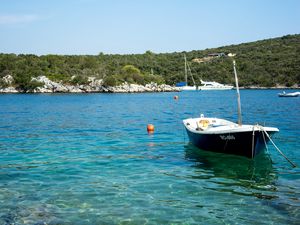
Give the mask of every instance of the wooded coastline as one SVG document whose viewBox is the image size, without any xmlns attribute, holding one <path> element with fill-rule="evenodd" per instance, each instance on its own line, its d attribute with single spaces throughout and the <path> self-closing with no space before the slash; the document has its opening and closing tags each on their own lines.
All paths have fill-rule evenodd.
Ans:
<svg viewBox="0 0 300 225">
<path fill-rule="evenodd" d="M 214 81 L 226 84 L 234 84 L 234 78 L 232 74 L 232 58 L 227 56 L 232 53 L 237 63 L 240 86 L 247 88 L 298 88 L 300 83 L 300 34 L 295 35 L 287 35 L 282 37 L 216 48 L 186 52 L 162 53 L 155 53 L 148 51 L 143 54 L 120 55 L 99 53 L 98 55 L 46 55 L 38 56 L 31 54 L 0 54 L 0 92 L 39 92 L 45 87 L 45 83 L 40 77 L 45 77 L 50 81 L 71 88 L 52 92 L 96 92 L 115 92 L 110 90 L 123 85 L 140 87 L 134 90 L 123 88 L 125 92 L 167 91 L 179 91 L 174 87 L 177 82 L 183 81 L 184 77 L 183 56 L 185 54 L 192 70 L 196 85 L 200 85 L 200 80 Z M 100 81 L 102 89 L 94 90 L 85 89 L 85 87 L 94 86 L 93 81 Z M 149 88 L 149 84 L 156 84 L 157 88 L 153 89 Z M 142 87 L 147 88 L 142 91 Z"/>
</svg>

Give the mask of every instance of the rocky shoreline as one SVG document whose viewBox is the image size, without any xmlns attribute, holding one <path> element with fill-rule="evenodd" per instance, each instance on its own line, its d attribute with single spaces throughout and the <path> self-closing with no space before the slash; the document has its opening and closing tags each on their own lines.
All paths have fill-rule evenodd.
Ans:
<svg viewBox="0 0 300 225">
<path fill-rule="evenodd" d="M 0 88 L 0 93 L 133 93 L 156 92 L 177 92 L 181 91 L 180 88 L 164 84 L 160 84 L 152 83 L 143 85 L 124 83 L 120 85 L 116 86 L 110 86 L 108 87 L 103 85 L 103 79 L 97 79 L 94 77 L 88 77 L 88 84 L 80 85 L 74 85 L 64 84 L 61 82 L 55 82 L 51 80 L 45 76 L 40 76 L 36 78 L 32 78 L 32 82 L 33 81 L 43 84 L 41 86 L 29 91 L 25 91 L 17 88 L 13 86 L 14 80 L 10 74 L 2 78 L 2 83 L 6 84 L 4 88 Z M 279 85 L 275 87 L 264 87 L 254 86 L 240 87 L 240 89 L 260 90 L 261 89 L 300 89 L 300 87 L 295 85 L 291 87 L 288 87 Z"/>
<path fill-rule="evenodd" d="M 121 85 L 115 86 L 111 86 L 107 87 L 103 85 L 103 79 L 97 79 L 93 77 L 88 77 L 88 84 L 80 85 L 72 85 L 64 84 L 61 82 L 56 82 L 52 81 L 45 76 L 40 76 L 36 78 L 32 78 L 32 81 L 38 82 L 42 84 L 41 86 L 29 91 L 26 91 L 18 89 L 13 86 L 13 76 L 8 75 L 1 79 L 6 84 L 6 88 L 0 88 L 0 93 L 132 93 L 155 92 L 177 92 L 181 90 L 177 87 L 174 87 L 169 85 L 152 83 L 144 85 L 132 84 L 124 83 Z"/>
</svg>

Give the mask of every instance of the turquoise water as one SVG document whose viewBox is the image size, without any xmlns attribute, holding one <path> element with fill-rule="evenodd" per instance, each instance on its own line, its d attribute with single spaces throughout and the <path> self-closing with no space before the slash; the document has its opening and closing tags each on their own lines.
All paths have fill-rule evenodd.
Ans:
<svg viewBox="0 0 300 225">
<path fill-rule="evenodd" d="M 299 224 L 300 216 L 300 169 L 292 167 L 269 145 L 269 154 L 261 154 L 254 160 L 240 157 L 200 151 L 188 143 L 187 137 L 181 121 L 186 118 L 197 116 L 201 113 L 236 121 L 236 93 L 232 91 L 203 91 L 199 92 L 128 94 L 31 94 L 0 95 L 0 224 Z M 244 123 L 259 123 L 277 127 L 281 130 L 273 139 L 279 148 L 294 162 L 300 166 L 300 98 L 277 98 L 277 90 L 242 90 L 241 95 L 243 118 Z M 146 129 L 148 122 L 156 125 L 154 134 L 148 135 Z M 173 99 L 174 94 L 180 96 L 178 101 Z"/>
</svg>

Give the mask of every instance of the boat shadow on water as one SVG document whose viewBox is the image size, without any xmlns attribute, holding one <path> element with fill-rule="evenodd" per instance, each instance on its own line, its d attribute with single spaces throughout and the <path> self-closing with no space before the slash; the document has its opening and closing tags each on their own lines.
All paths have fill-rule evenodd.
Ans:
<svg viewBox="0 0 300 225">
<path fill-rule="evenodd" d="M 192 165 L 195 169 L 194 179 L 209 179 L 214 183 L 218 184 L 218 188 L 224 191 L 234 192 L 235 194 L 244 195 L 249 195 L 264 199 L 268 199 L 277 198 L 269 193 L 276 191 L 276 186 L 275 184 L 278 177 L 277 173 L 274 169 L 270 157 L 264 153 L 257 155 L 254 159 L 233 155 L 204 151 L 188 143 L 185 147 L 185 159 L 193 163 Z M 236 187 L 241 187 L 244 191 L 236 192 Z"/>
</svg>

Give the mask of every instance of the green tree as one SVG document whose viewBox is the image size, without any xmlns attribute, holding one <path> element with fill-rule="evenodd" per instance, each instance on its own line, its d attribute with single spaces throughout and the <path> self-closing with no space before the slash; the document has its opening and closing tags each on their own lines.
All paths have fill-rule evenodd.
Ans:
<svg viewBox="0 0 300 225">
<path fill-rule="evenodd" d="M 39 82 L 35 80 L 32 80 L 31 77 L 27 76 L 23 74 L 18 74 L 20 75 L 15 76 L 14 83 L 17 89 L 23 92 L 32 92 L 35 88 L 43 86 L 43 83 Z"/>
<path fill-rule="evenodd" d="M 110 76 L 109 76 L 104 79 L 103 85 L 106 87 L 112 86 L 116 86 L 118 83 L 118 78 L 114 75 Z"/>
</svg>

